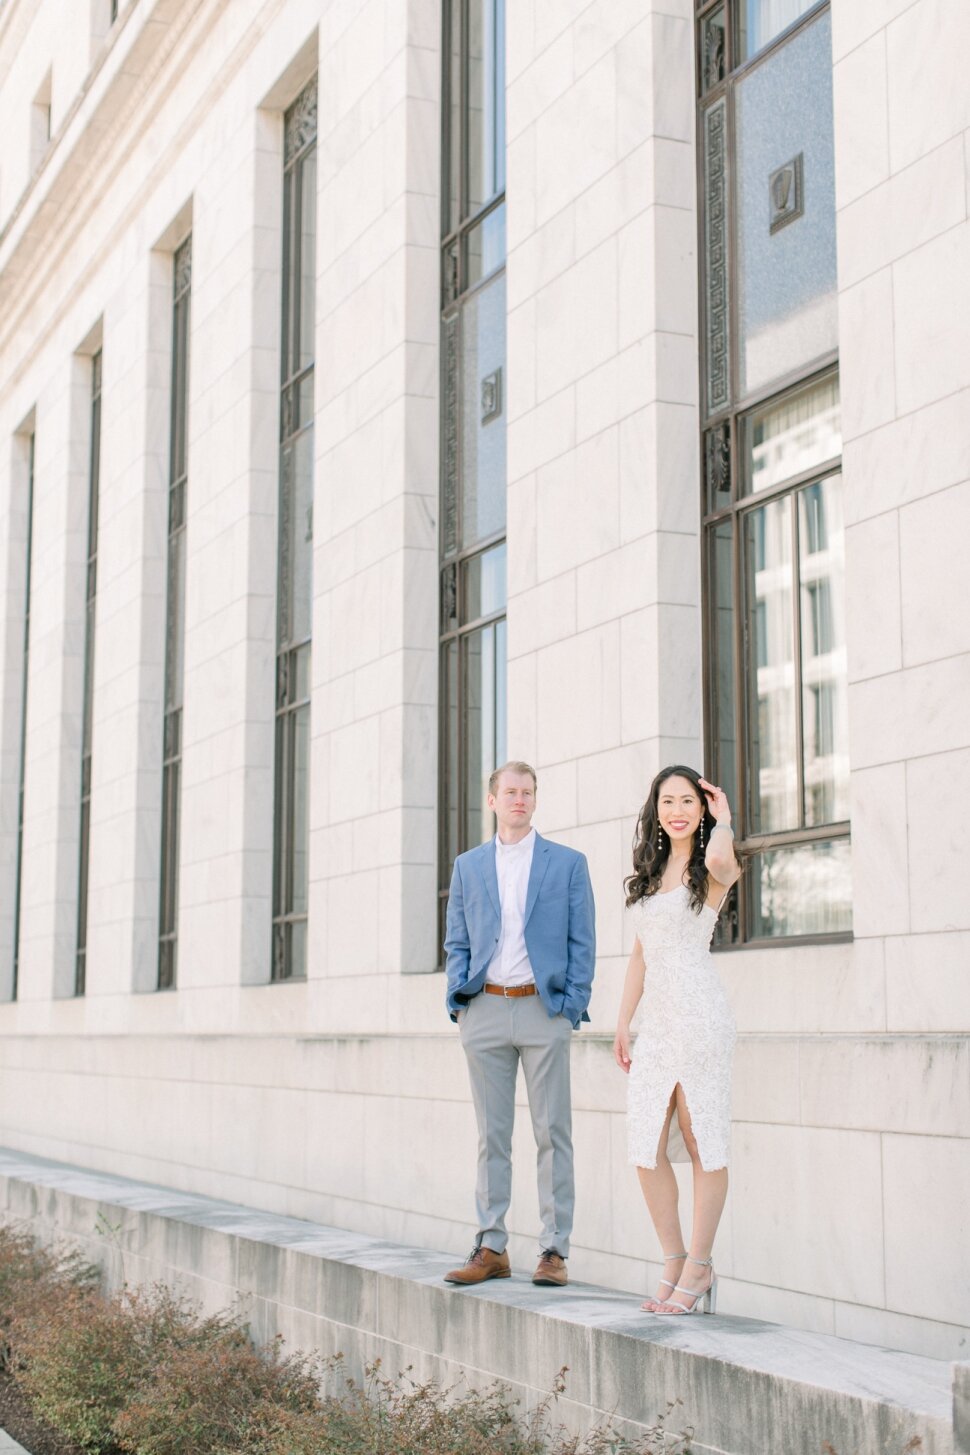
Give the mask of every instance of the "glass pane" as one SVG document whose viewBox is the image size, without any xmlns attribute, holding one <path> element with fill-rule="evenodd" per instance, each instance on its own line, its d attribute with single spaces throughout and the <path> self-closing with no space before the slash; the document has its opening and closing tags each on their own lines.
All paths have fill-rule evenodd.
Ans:
<svg viewBox="0 0 970 1455">
<path fill-rule="evenodd" d="M 849 817 L 848 713 L 844 607 L 844 541 L 841 477 L 835 476 L 802 489 L 798 495 L 799 523 L 799 549 L 805 805 L 805 822 L 810 825 L 839 822 Z"/>
<path fill-rule="evenodd" d="M 504 272 L 466 300 L 461 313 L 461 542 L 464 547 L 504 529 L 506 512 L 506 440 L 502 373 L 505 361 L 506 290 Z"/>
<path fill-rule="evenodd" d="M 189 295 L 185 293 L 175 306 L 173 324 L 173 351 L 170 479 L 174 481 L 182 479 L 186 472 L 186 430 L 187 420 Z"/>
<path fill-rule="evenodd" d="M 442 666 L 442 689 L 444 701 L 443 731 L 442 798 L 444 810 L 443 827 L 444 838 L 440 866 L 440 884 L 443 889 L 449 885 L 453 861 L 461 849 L 459 834 L 459 790 L 460 782 L 458 752 L 459 735 L 458 674 L 458 642 L 452 641 L 444 648 Z"/>
<path fill-rule="evenodd" d="M 310 700 L 310 677 L 311 647 L 308 642 L 292 653 L 292 659 L 291 678 L 289 690 L 289 702 L 294 703 Z"/>
<path fill-rule="evenodd" d="M 184 620 L 186 535 L 184 530 L 178 530 L 169 540 L 166 657 L 165 692 L 165 707 L 168 712 L 182 706 L 184 670 Z"/>
<path fill-rule="evenodd" d="M 787 497 L 746 514 L 744 521 L 745 608 L 747 615 L 747 648 L 748 826 L 753 833 L 785 830 L 800 826 L 797 774 L 792 589 L 791 500 Z"/>
<path fill-rule="evenodd" d="M 310 638 L 312 613 L 313 429 L 303 432 L 283 447 L 281 469 L 280 529 L 281 543 L 280 582 L 280 644 L 301 642 Z"/>
<path fill-rule="evenodd" d="M 465 821 L 464 848 L 469 848 L 488 840 L 494 832 L 494 818 L 487 805 L 488 778 L 496 765 L 497 656 L 495 626 L 489 626 L 464 638 L 464 725 Z"/>
<path fill-rule="evenodd" d="M 711 638 L 713 651 L 711 693 L 713 741 L 713 770 L 716 782 L 723 786 L 734 811 L 741 809 L 737 797 L 737 770 L 736 715 L 733 529 L 732 521 L 724 521 L 709 533 L 712 623 Z"/>
<path fill-rule="evenodd" d="M 289 902 L 286 912 L 306 915 L 308 883 L 308 812 L 309 790 L 310 704 L 305 704 L 290 713 L 292 780 L 291 817 L 291 841 L 289 847 L 291 861 Z"/>
<path fill-rule="evenodd" d="M 178 852 L 180 764 L 177 760 L 164 767 L 163 774 L 162 832 L 160 915 L 160 935 L 172 935 L 176 929 Z"/>
<path fill-rule="evenodd" d="M 507 547 L 503 543 L 465 562 L 463 567 L 464 591 L 463 621 L 470 622 L 504 609 L 507 597 L 506 584 Z"/>
<path fill-rule="evenodd" d="M 705 317 L 706 321 L 706 375 L 707 413 L 711 414 L 727 406 L 730 398 L 729 341 L 727 169 L 727 121 L 726 102 L 723 97 L 703 113 Z"/>
<path fill-rule="evenodd" d="M 837 346 L 835 214 L 832 102 L 831 24 L 827 10 L 819 19 L 737 83 L 736 108 L 740 391 L 743 395 L 812 362 Z"/>
<path fill-rule="evenodd" d="M 830 376 L 798 394 L 790 395 L 749 416 L 744 423 L 746 489 L 754 492 L 768 489 L 840 456 L 842 447 L 839 384 L 838 376 Z"/>
<path fill-rule="evenodd" d="M 443 182 L 446 192 L 443 202 L 443 234 L 451 233 L 456 229 L 460 220 L 460 188 L 461 144 L 460 140 L 461 86 L 460 60 L 461 50 L 461 0 L 446 0 L 446 16 L 448 55 L 446 78 L 446 117 L 445 156 L 443 160 Z"/>
<path fill-rule="evenodd" d="M 750 935 L 755 938 L 851 932 L 850 840 L 845 838 L 770 850 L 755 856 L 749 867 L 747 877 Z"/>
<path fill-rule="evenodd" d="M 495 716 L 494 753 L 495 765 L 508 760 L 507 731 L 508 712 L 507 707 L 507 621 L 503 619 L 495 623 Z"/>
<path fill-rule="evenodd" d="M 84 797 L 81 802 L 78 904 L 77 951 L 82 953 L 86 948 L 88 904 L 88 882 L 90 831 L 90 800 Z M 83 993 L 83 979 L 77 990 L 78 995 Z M 80 963 L 83 977 L 83 959 Z"/>
<path fill-rule="evenodd" d="M 289 778 L 289 713 L 277 715 L 275 737 L 274 832 L 273 914 L 275 918 L 287 913 L 287 891 L 289 863 L 286 849 L 289 831 L 290 807 L 287 789 Z M 283 941 L 274 938 L 274 953 L 283 954 Z"/>
<path fill-rule="evenodd" d="M 94 682 L 95 640 L 95 620 L 96 600 L 93 596 L 88 599 L 86 607 L 85 664 L 82 730 L 82 752 L 85 756 L 90 753 L 92 740 Z"/>
<path fill-rule="evenodd" d="M 739 7 L 739 55 L 741 62 L 751 57 L 813 6 L 818 0 L 741 0 Z"/>
<path fill-rule="evenodd" d="M 307 926 L 305 921 L 299 921 L 287 926 L 287 932 L 289 947 L 289 954 L 287 972 L 287 978 L 306 978 L 307 968 Z"/>
<path fill-rule="evenodd" d="M 470 215 L 504 188 L 505 121 L 504 36 L 504 0 L 468 0 L 467 73 L 468 107 L 466 120 L 467 174 L 468 194 L 465 216 Z"/>
<path fill-rule="evenodd" d="M 316 153 L 314 149 L 299 163 L 300 208 L 301 230 L 300 242 L 299 319 L 299 368 L 305 368 L 312 364 L 315 354 L 315 265 L 316 169 Z"/>
<path fill-rule="evenodd" d="M 101 406 L 100 393 L 93 398 L 91 421 L 91 448 L 89 482 L 88 555 L 89 560 L 97 556 L 99 506 L 100 443 L 101 427 Z M 100 366 L 100 354 L 96 356 Z"/>
<path fill-rule="evenodd" d="M 471 287 L 504 263 L 506 255 L 506 225 L 505 204 L 501 203 L 467 234 L 466 270 L 464 288 Z"/>
</svg>

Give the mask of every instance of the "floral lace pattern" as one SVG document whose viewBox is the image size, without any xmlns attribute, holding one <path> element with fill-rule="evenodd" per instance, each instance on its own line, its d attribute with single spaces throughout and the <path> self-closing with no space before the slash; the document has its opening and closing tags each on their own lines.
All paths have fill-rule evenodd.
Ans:
<svg viewBox="0 0 970 1455">
<path fill-rule="evenodd" d="M 729 1157 L 732 1064 L 736 1033 L 735 1022 L 709 948 L 718 912 L 707 905 L 697 914 L 691 909 L 686 885 L 672 891 L 642 899 L 633 907 L 634 925 L 642 947 L 646 968 L 643 996 L 633 1024 L 637 1034 L 628 1081 L 628 1161 L 645 1168 L 656 1168 L 658 1144 L 670 1099 L 678 1081 L 683 1088 L 702 1165 L 707 1172 L 727 1166 Z M 667 1152 L 672 1160 L 686 1160 L 675 1115 Z"/>
</svg>

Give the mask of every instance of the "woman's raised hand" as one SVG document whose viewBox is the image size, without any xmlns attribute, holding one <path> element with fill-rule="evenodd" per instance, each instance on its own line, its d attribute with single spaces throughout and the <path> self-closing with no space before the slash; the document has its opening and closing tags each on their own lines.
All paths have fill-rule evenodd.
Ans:
<svg viewBox="0 0 970 1455">
<path fill-rule="evenodd" d="M 628 1073 L 631 1065 L 631 1056 L 630 1033 L 627 1028 L 618 1028 L 615 1036 L 613 1048 L 614 1057 L 621 1070 Z"/>
<path fill-rule="evenodd" d="M 726 794 L 723 789 L 710 783 L 706 780 L 699 778 L 699 782 L 706 796 L 708 810 L 713 818 L 718 822 L 731 822 L 731 810 Z"/>
</svg>

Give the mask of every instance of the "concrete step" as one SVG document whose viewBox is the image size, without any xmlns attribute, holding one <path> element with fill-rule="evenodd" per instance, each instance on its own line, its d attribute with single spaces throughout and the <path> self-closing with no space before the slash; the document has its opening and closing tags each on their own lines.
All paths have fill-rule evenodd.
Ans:
<svg viewBox="0 0 970 1455">
<path fill-rule="evenodd" d="M 959 1365 L 734 1316 L 657 1319 L 639 1312 L 640 1297 L 573 1282 L 567 1289 L 535 1288 L 526 1270 L 474 1289 L 456 1289 L 441 1280 L 456 1258 L 317 1224 L 0 1149 L 0 1209 L 7 1218 L 28 1219 L 41 1238 L 68 1237 L 104 1268 L 109 1284 L 174 1281 L 213 1310 L 240 1301 L 258 1340 L 280 1333 L 291 1347 L 343 1355 L 352 1375 L 378 1357 L 388 1374 L 411 1367 L 413 1376 L 452 1382 L 462 1370 L 475 1382 L 501 1379 L 530 1407 L 548 1392 L 560 1367 L 568 1366 L 566 1395 L 558 1401 L 556 1416 L 577 1430 L 612 1415 L 629 1434 L 649 1428 L 669 1401 L 679 1401 L 669 1429 L 692 1426 L 694 1451 L 734 1455 L 820 1455 L 827 1441 L 838 1455 L 901 1455 L 917 1437 L 920 1455 L 970 1455 L 970 1364 Z"/>
</svg>

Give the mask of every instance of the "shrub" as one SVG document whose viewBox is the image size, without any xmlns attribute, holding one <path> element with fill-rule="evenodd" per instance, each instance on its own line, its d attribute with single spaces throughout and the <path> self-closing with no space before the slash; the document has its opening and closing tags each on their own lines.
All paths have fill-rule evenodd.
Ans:
<svg viewBox="0 0 970 1455">
<path fill-rule="evenodd" d="M 498 1384 L 480 1391 L 384 1376 L 378 1363 L 368 1369 L 363 1383 L 347 1378 L 339 1357 L 327 1365 L 313 1356 L 283 1356 L 279 1340 L 264 1350 L 253 1347 L 245 1326 L 232 1314 L 203 1318 L 195 1305 L 161 1285 L 106 1297 L 97 1290 L 97 1272 L 76 1257 L 41 1249 L 27 1234 L 0 1226 L 0 1341 L 10 1370 L 39 1418 L 83 1449 L 105 1455 L 123 1451 L 136 1455 L 655 1455 L 688 1455 L 690 1436 L 665 1434 L 666 1415 L 637 1441 L 622 1437 L 608 1421 L 581 1437 L 552 1425 L 556 1398 L 566 1390 L 562 1369 L 548 1398 L 527 1415 Z M 319 1394 L 324 1373 L 334 1394 Z"/>
<path fill-rule="evenodd" d="M 515 1400 L 497 1384 L 479 1392 L 456 1386 L 448 1390 L 433 1382 L 416 1384 L 403 1375 L 398 1382 L 383 1377 L 377 1364 L 369 1369 L 363 1385 L 347 1379 L 342 1396 L 324 1399 L 315 1411 L 269 1422 L 257 1455 L 650 1455 L 654 1452 L 688 1455 L 689 1438 L 665 1436 L 664 1420 L 638 1440 L 627 1440 L 607 1423 L 584 1435 L 575 1435 L 553 1425 L 554 1400 L 565 1388 L 561 1370 L 552 1394 L 529 1415 L 521 1413 Z"/>
<path fill-rule="evenodd" d="M 114 1421 L 151 1381 L 157 1368 L 180 1353 L 197 1351 L 230 1335 L 243 1343 L 246 1336 L 222 1318 L 201 1319 L 191 1305 L 162 1285 L 142 1291 L 125 1290 L 107 1299 L 87 1282 L 49 1284 L 42 1299 L 20 1300 L 11 1319 L 9 1335 L 12 1350 L 11 1371 L 41 1419 L 87 1451 L 108 1451 L 115 1447 Z"/>
<path fill-rule="evenodd" d="M 203 1451 L 210 1455 L 237 1455 L 262 1448 L 268 1424 L 307 1417 L 318 1407 L 319 1364 L 314 1359 L 296 1355 L 283 1358 L 278 1341 L 267 1350 L 254 1349 L 241 1325 L 228 1322 L 212 1341 L 179 1348 L 155 1368 L 154 1375 L 114 1420 L 114 1432 L 121 1449 L 140 1455 L 182 1455 Z"/>
</svg>

